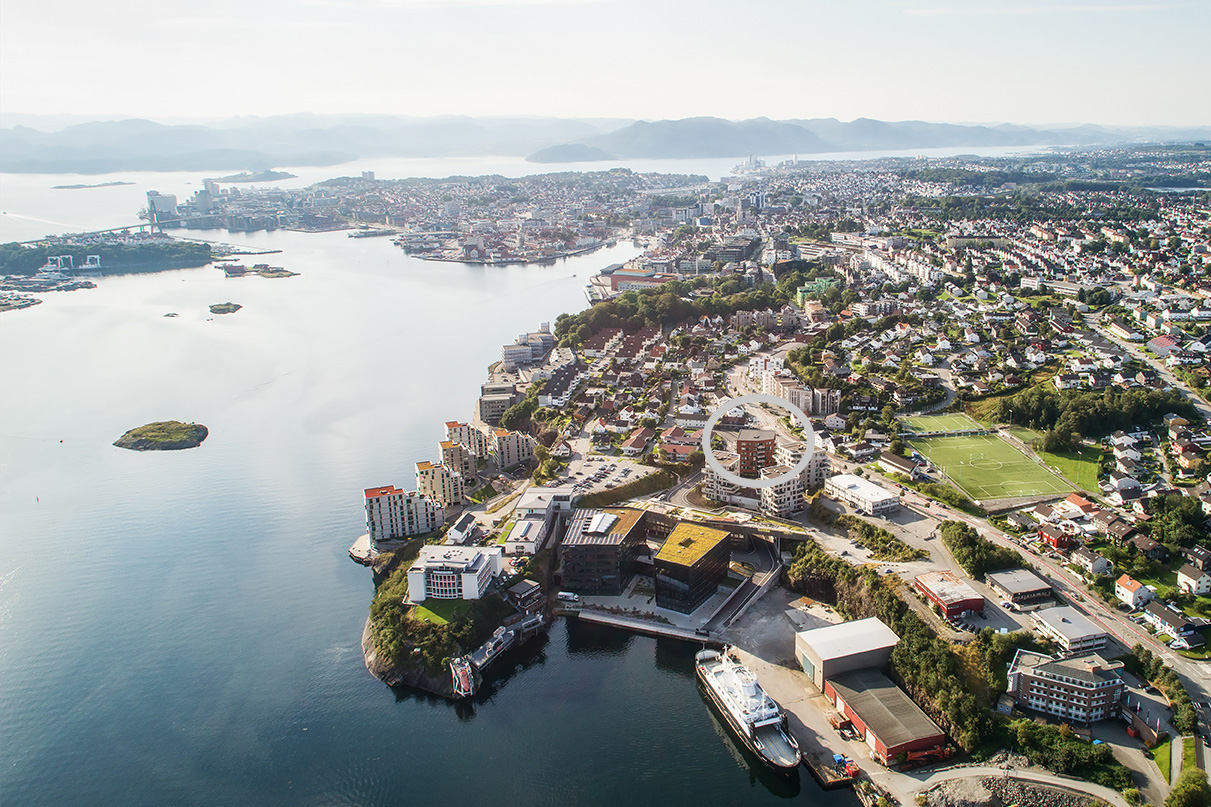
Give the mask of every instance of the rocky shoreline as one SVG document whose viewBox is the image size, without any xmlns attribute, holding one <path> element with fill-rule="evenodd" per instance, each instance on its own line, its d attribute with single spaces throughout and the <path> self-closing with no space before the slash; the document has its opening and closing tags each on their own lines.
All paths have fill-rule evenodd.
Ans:
<svg viewBox="0 0 1211 807">
<path fill-rule="evenodd" d="M 437 678 L 430 676 L 424 669 L 401 670 L 379 655 L 373 639 L 369 617 L 367 617 L 361 641 L 366 668 L 371 674 L 391 687 L 407 686 L 449 699 L 453 699 L 453 681 L 448 673 Z"/>
<path fill-rule="evenodd" d="M 153 423 L 129 430 L 113 443 L 114 446 L 136 451 L 153 451 L 182 450 L 198 447 L 208 436 L 208 429 L 204 425 L 192 423 L 186 424 L 174 421 Z M 179 433 L 179 437 L 171 438 L 167 437 L 168 432 Z"/>
<path fill-rule="evenodd" d="M 931 807 L 1005 807 L 1010 804 L 1019 807 L 1090 807 L 1100 801 L 1096 798 L 1071 789 L 1015 779 L 985 776 L 976 778 L 952 780 L 939 785 L 927 792 L 927 804 Z"/>
</svg>

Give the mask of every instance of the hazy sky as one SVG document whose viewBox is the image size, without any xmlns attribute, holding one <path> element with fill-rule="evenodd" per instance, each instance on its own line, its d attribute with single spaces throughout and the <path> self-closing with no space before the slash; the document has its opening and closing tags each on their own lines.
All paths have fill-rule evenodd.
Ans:
<svg viewBox="0 0 1211 807">
<path fill-rule="evenodd" d="M 120 0 L 0 0 L 0 110 L 9 113 L 127 115 L 172 119 L 310 111 L 488 115 L 519 114 L 661 118 L 712 115 L 731 118 L 860 117 L 965 122 L 1091 122 L 1113 124 L 1211 124 L 1211 1 L 1054 3 L 1050 0 L 414 0 Z"/>
</svg>

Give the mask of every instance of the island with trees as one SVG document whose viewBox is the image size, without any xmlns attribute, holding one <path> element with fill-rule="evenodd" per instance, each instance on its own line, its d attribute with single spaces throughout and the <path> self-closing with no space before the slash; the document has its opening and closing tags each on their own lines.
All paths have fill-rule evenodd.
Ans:
<svg viewBox="0 0 1211 807">
<path fill-rule="evenodd" d="M 160 271 L 203 266 L 212 261 L 211 245 L 204 243 L 163 239 L 134 242 L 77 243 L 69 235 L 28 245 L 13 242 L 0 244 L 0 274 L 31 276 L 46 264 L 49 257 L 70 255 L 76 268 L 83 266 L 91 254 L 99 256 L 100 266 L 95 270 L 102 274 L 125 274 Z"/>
</svg>

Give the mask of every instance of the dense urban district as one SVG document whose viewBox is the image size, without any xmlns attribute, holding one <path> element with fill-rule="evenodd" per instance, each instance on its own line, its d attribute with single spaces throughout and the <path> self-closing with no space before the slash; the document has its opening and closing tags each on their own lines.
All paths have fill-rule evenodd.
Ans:
<svg viewBox="0 0 1211 807">
<path fill-rule="evenodd" d="M 695 662 L 705 694 L 756 763 L 781 770 L 801 760 L 824 787 L 852 786 L 866 804 L 1209 804 L 1206 745 L 1211 741 L 1211 496 L 1207 388 L 1211 364 L 1211 151 L 1197 143 L 1011 157 L 765 165 L 751 158 L 723 182 L 658 179 L 616 171 L 588 175 L 558 210 L 544 201 L 543 223 L 573 232 L 601 225 L 642 241 L 643 255 L 591 279 L 588 310 L 562 316 L 504 344 L 469 418 L 452 417 L 430 460 L 416 463 L 414 490 L 389 484 L 364 490 L 367 532 L 349 552 L 375 569 L 378 585 L 363 640 L 369 668 L 383 679 L 455 698 L 475 697 L 495 663 L 562 616 L 706 645 Z M 407 182 L 449 208 L 426 207 L 414 227 L 446 231 L 463 251 L 507 243 L 530 188 L 574 175 L 536 180 L 487 179 Z M 385 191 L 368 178 L 326 185 L 380 204 Z M 738 406 L 731 401 L 750 392 L 782 398 L 810 419 L 765 404 Z M 627 186 L 623 204 L 597 197 L 603 181 Z M 507 217 L 491 218 L 503 181 L 511 185 Z M 709 450 L 727 475 L 703 464 Z"/>
</svg>

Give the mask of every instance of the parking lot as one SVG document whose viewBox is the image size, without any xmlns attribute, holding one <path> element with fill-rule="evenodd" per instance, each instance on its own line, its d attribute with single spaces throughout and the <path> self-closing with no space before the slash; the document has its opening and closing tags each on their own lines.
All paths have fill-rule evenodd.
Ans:
<svg viewBox="0 0 1211 807">
<path fill-rule="evenodd" d="M 566 480 L 561 480 L 561 484 L 572 484 L 579 494 L 585 495 L 617 487 L 644 477 L 659 470 L 653 467 L 642 465 L 628 458 L 611 456 L 590 455 L 580 463 L 576 463 L 569 469 L 570 473 Z"/>
</svg>

